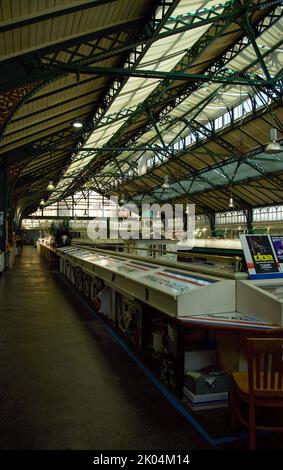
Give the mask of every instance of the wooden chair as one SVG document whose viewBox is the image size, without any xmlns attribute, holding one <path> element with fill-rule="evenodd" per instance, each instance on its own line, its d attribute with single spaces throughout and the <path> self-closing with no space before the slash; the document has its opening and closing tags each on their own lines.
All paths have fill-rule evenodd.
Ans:
<svg viewBox="0 0 283 470">
<path fill-rule="evenodd" d="M 248 427 L 249 431 L 249 449 L 256 449 L 256 430 L 283 432 L 283 426 L 264 426 L 256 425 L 256 408 L 259 407 L 283 407 L 283 338 L 247 338 L 244 347 L 247 356 L 248 368 L 248 372 L 233 372 L 232 377 L 231 406 L 232 422 L 234 427 L 239 421 Z M 241 401 L 248 404 L 248 423 L 243 417 L 240 409 Z"/>
</svg>

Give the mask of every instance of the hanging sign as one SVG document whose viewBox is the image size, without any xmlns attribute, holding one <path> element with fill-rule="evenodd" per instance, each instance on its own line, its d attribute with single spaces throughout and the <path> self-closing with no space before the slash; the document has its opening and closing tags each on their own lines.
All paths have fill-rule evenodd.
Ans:
<svg viewBox="0 0 283 470">
<path fill-rule="evenodd" d="M 269 235 L 247 235 L 241 234 L 240 238 L 246 261 L 249 274 L 251 279 L 263 279 L 279 277 L 283 277 L 283 272 L 281 272 L 280 265 L 272 240 Z"/>
</svg>

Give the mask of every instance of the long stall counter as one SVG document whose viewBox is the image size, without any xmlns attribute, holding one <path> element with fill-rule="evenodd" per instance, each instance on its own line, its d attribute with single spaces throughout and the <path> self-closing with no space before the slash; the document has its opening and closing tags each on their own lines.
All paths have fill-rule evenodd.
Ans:
<svg viewBox="0 0 283 470">
<path fill-rule="evenodd" d="M 249 299 L 245 293 L 241 293 L 242 287 L 248 286 L 248 290 L 259 288 L 254 281 L 240 281 L 236 278 L 230 279 L 184 270 L 162 263 L 151 263 L 146 259 L 142 260 L 98 251 L 80 247 L 66 247 L 56 249 L 60 260 L 60 271 L 75 287 L 104 317 L 139 353 L 161 380 L 174 389 L 177 395 L 182 397 L 185 373 L 200 367 L 218 366 L 229 374 L 233 371 L 246 370 L 246 362 L 241 350 L 241 341 L 249 335 L 258 336 L 281 331 L 282 319 L 278 316 L 270 318 L 271 305 L 270 301 L 277 296 L 277 302 L 281 302 L 282 290 L 268 281 L 266 290 L 260 289 L 266 298 L 259 313 L 255 310 L 249 309 Z"/>
<path fill-rule="evenodd" d="M 55 248 L 49 244 L 49 241 L 45 240 L 41 239 L 43 240 L 38 240 L 36 244 L 36 247 L 41 257 L 48 266 L 49 268 L 54 269 L 52 268 L 57 269 L 58 265 L 58 258 L 57 253 Z"/>
<path fill-rule="evenodd" d="M 255 315 L 261 319 L 273 323 L 273 324 L 283 326 L 283 279 L 266 279 L 264 280 L 256 280 L 238 281 L 237 286 L 237 303 L 239 311 L 244 314 Z"/>
<path fill-rule="evenodd" d="M 69 259 L 71 263 L 104 280 L 113 288 L 127 293 L 137 299 L 156 308 L 162 312 L 173 317 L 180 317 L 184 318 L 194 316 L 193 321 L 203 322 L 202 316 L 222 314 L 234 314 L 234 320 L 238 317 L 237 323 L 241 325 L 240 317 L 245 316 L 243 327 L 248 323 L 254 323 L 278 326 L 283 326 L 283 280 L 262 280 L 258 281 L 250 280 L 229 279 L 182 270 L 161 264 L 155 264 L 113 254 L 107 254 L 90 251 L 81 247 L 64 247 L 57 250 L 59 257 L 65 260 Z"/>
<path fill-rule="evenodd" d="M 133 259 L 110 255 L 96 259 L 93 253 L 83 249 L 73 249 L 59 248 L 57 251 L 60 257 L 62 252 L 64 259 L 69 258 L 74 263 L 106 281 L 114 288 L 122 290 L 143 302 L 152 306 L 173 317 L 186 316 L 198 313 L 218 313 L 235 310 L 236 295 L 235 288 L 235 281 L 214 276 L 200 275 L 191 272 L 168 268 L 163 265 L 155 265 L 144 262 L 139 262 Z"/>
</svg>

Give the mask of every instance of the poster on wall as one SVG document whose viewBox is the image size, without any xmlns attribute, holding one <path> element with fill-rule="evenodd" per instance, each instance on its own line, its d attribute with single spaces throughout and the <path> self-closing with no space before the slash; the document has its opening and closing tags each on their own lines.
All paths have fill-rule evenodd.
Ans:
<svg viewBox="0 0 283 470">
<path fill-rule="evenodd" d="M 275 252 L 276 252 L 277 258 L 281 267 L 282 273 L 283 271 L 283 236 L 271 236 L 271 238 Z"/>
<path fill-rule="evenodd" d="M 240 238 L 246 261 L 249 274 L 251 279 L 262 279 L 278 277 L 283 277 L 283 272 L 281 272 L 280 266 L 275 248 L 269 235 L 245 235 L 241 234 Z"/>
</svg>

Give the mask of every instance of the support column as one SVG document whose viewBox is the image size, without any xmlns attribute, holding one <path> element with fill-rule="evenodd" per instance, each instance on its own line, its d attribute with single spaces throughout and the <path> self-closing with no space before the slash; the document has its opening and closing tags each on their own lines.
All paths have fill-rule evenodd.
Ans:
<svg viewBox="0 0 283 470">
<path fill-rule="evenodd" d="M 245 210 L 244 209 L 244 213 L 246 218 L 247 228 L 248 234 L 252 234 L 254 233 L 253 222 L 253 210 L 251 207 Z"/>
<path fill-rule="evenodd" d="M 162 239 L 166 238 L 164 234 L 162 233 L 164 229 L 164 233 L 165 233 L 167 228 L 166 224 L 165 213 L 162 211 L 160 215 L 161 215 L 161 239 Z"/>
<path fill-rule="evenodd" d="M 8 230 L 8 183 L 7 166 L 5 157 L 0 157 L 0 253 L 5 253 L 5 258 L 3 261 L 6 267 L 6 245 Z"/>
<path fill-rule="evenodd" d="M 106 236 L 108 241 L 110 238 L 110 233 L 111 235 L 110 226 L 110 221 L 111 221 L 110 217 L 107 217 L 106 220 L 107 226 L 106 231 L 107 235 Z"/>
<path fill-rule="evenodd" d="M 185 209 L 183 212 L 183 226 L 184 232 L 187 232 L 188 228 L 188 215 Z"/>
<path fill-rule="evenodd" d="M 214 238 L 218 235 L 217 234 L 215 226 L 215 213 L 208 213 L 207 216 L 209 220 L 211 233 L 211 237 Z"/>
<path fill-rule="evenodd" d="M 8 232 L 9 228 L 8 221 L 9 210 L 8 205 L 9 198 L 8 189 L 8 174 L 7 163 L 6 158 L 2 156 L 0 159 L 0 257 L 1 255 L 0 264 L 0 272 L 6 268 L 7 264 L 7 260 L 8 252 L 7 252 Z"/>
</svg>

